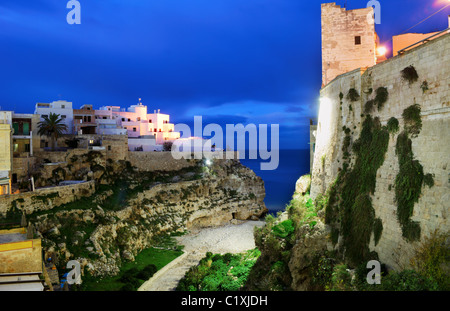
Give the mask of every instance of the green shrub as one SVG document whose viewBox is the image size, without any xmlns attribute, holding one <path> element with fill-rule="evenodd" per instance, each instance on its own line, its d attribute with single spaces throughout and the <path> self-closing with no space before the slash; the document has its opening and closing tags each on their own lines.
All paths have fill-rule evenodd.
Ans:
<svg viewBox="0 0 450 311">
<path fill-rule="evenodd" d="M 440 290 L 446 291 L 450 290 L 450 277 L 448 269 L 448 265 L 450 261 L 450 246 L 447 244 L 450 237 L 450 233 L 440 233 L 436 230 L 430 237 L 426 237 L 424 241 L 415 250 L 415 254 L 411 260 L 412 265 L 424 278 L 433 280 L 437 283 Z"/>
<path fill-rule="evenodd" d="M 323 253 L 325 254 L 319 255 L 314 257 L 311 264 L 310 269 L 312 284 L 320 290 L 325 290 L 330 284 L 335 263 L 334 256 L 328 252 Z"/>
<path fill-rule="evenodd" d="M 432 174 L 426 174 L 424 177 L 424 184 L 431 188 L 432 187 L 434 186 L 434 179 Z"/>
<path fill-rule="evenodd" d="M 401 72 L 402 79 L 409 82 L 409 84 L 411 84 L 417 81 L 419 77 L 417 72 L 414 66 L 411 65 L 411 66 L 404 68 Z"/>
<path fill-rule="evenodd" d="M 423 276 L 417 272 L 413 270 L 406 270 L 399 272 L 393 272 L 389 273 L 386 277 L 382 278 L 381 283 L 381 289 L 388 291 L 434 291 L 439 289 L 438 284 L 433 280 L 429 278 Z"/>
<path fill-rule="evenodd" d="M 360 98 L 360 96 L 356 89 L 352 88 L 351 88 L 348 93 L 347 95 L 347 99 L 353 102 L 355 102 L 359 100 Z"/>
<path fill-rule="evenodd" d="M 383 227 L 382 220 L 378 218 L 374 220 L 374 230 L 373 228 L 374 234 L 374 238 L 375 246 L 377 245 L 381 237 L 382 231 L 383 231 Z"/>
<path fill-rule="evenodd" d="M 421 112 L 421 108 L 419 104 L 415 104 L 411 106 L 410 106 L 403 111 L 402 116 L 404 119 L 405 127 L 405 131 L 413 137 L 416 137 L 420 132 L 422 128 Z"/>
<path fill-rule="evenodd" d="M 390 134 L 396 134 L 399 130 L 399 121 L 394 117 L 392 117 L 388 120 L 387 124 L 387 128 Z"/>
<path fill-rule="evenodd" d="M 295 228 L 292 220 L 291 219 L 287 219 L 289 220 L 284 221 L 273 227 L 272 226 L 272 231 L 275 236 L 282 238 L 286 238 L 292 234 L 294 232 Z"/>
<path fill-rule="evenodd" d="M 328 289 L 332 291 L 347 291 L 352 289 L 351 282 L 351 276 L 349 272 L 347 271 L 348 267 L 344 264 L 339 264 L 341 265 L 336 265 L 333 270 L 331 280 L 331 284 L 329 288 Z"/>
<path fill-rule="evenodd" d="M 364 108 L 364 112 L 367 114 L 369 114 L 373 112 L 373 109 L 375 105 L 375 100 L 368 100 L 365 104 Z"/>
<path fill-rule="evenodd" d="M 428 82 L 426 80 L 424 81 L 423 82 L 421 86 L 421 88 L 423 92 L 424 93 L 429 90 Z"/>
<path fill-rule="evenodd" d="M 388 99 L 389 95 L 387 88 L 383 87 L 379 87 L 376 91 L 376 95 L 375 99 L 376 105 L 377 103 L 378 110 L 381 110 Z"/>
<path fill-rule="evenodd" d="M 409 219 L 413 214 L 415 204 L 419 200 L 424 182 L 424 173 L 423 168 L 419 161 L 414 160 L 414 155 L 412 149 L 412 142 L 407 132 L 403 132 L 397 137 L 396 152 L 399 163 L 399 171 L 395 180 L 395 200 L 397 204 L 397 218 L 402 228 L 403 236 L 410 241 L 417 241 L 420 237 L 420 226 L 417 222 L 413 222 Z"/>
</svg>

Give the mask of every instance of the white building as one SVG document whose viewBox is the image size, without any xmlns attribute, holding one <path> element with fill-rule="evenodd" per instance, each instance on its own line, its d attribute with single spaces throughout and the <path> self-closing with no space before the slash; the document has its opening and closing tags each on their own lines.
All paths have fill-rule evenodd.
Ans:
<svg viewBox="0 0 450 311">
<path fill-rule="evenodd" d="M 58 100 L 51 103 L 37 103 L 35 109 L 34 113 L 40 115 L 40 122 L 44 120 L 43 116 L 49 116 L 50 113 L 55 113 L 59 115 L 63 119 L 63 123 L 67 126 L 67 130 L 66 134 L 73 134 L 73 130 L 74 126 L 73 121 L 73 113 L 72 102 L 68 102 L 64 100 Z"/>
<path fill-rule="evenodd" d="M 168 114 L 163 114 L 156 110 L 148 115 L 146 106 L 140 102 L 136 105 L 132 105 L 127 109 L 122 109 L 117 106 L 104 106 L 95 111 L 95 114 L 97 122 L 106 124 L 109 123 L 112 129 L 114 122 L 117 128 L 123 128 L 126 132 L 129 138 L 129 142 L 130 150 L 133 151 L 137 148 L 145 151 L 150 150 L 160 150 L 162 145 L 168 141 L 174 141 L 180 137 L 180 133 L 174 131 L 174 124 L 169 123 L 170 118 Z"/>
</svg>

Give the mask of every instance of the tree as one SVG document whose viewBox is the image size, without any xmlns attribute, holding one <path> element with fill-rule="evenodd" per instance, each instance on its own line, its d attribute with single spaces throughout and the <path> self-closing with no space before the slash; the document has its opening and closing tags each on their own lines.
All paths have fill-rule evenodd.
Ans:
<svg viewBox="0 0 450 311">
<path fill-rule="evenodd" d="M 56 140 L 68 129 L 66 125 L 62 123 L 63 119 L 61 118 L 59 114 L 51 113 L 50 112 L 49 116 L 44 116 L 44 121 L 40 121 L 38 124 L 38 134 L 42 136 L 46 136 L 51 139 L 52 147 L 52 151 L 54 151 L 56 146 Z"/>
</svg>

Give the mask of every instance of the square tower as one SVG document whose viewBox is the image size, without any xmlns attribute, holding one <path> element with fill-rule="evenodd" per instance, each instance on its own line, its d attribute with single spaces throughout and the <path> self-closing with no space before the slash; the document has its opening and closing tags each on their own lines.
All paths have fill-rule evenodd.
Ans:
<svg viewBox="0 0 450 311">
<path fill-rule="evenodd" d="M 362 68 L 374 66 L 377 62 L 376 49 L 376 45 L 377 37 L 375 31 L 374 11 L 372 7 L 354 10 L 347 10 L 334 3 L 326 3 L 321 5 L 322 27 L 322 85 L 325 86 L 335 78 L 340 75 L 358 68 Z"/>
</svg>

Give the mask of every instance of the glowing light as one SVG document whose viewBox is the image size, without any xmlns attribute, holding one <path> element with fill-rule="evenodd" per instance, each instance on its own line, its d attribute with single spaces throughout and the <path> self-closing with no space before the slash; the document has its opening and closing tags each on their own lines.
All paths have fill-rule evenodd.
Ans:
<svg viewBox="0 0 450 311">
<path fill-rule="evenodd" d="M 212 163 L 210 159 L 206 159 L 205 164 L 208 166 L 210 166 Z"/>
<path fill-rule="evenodd" d="M 387 51 L 386 47 L 381 46 L 381 48 L 380 46 L 377 50 L 378 56 L 384 56 L 387 52 Z"/>
</svg>

